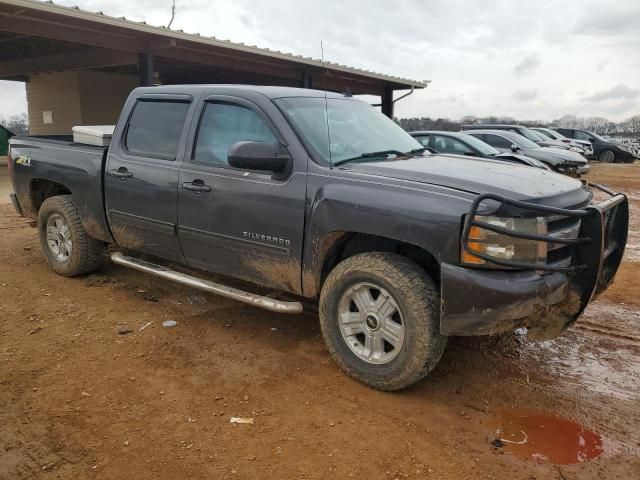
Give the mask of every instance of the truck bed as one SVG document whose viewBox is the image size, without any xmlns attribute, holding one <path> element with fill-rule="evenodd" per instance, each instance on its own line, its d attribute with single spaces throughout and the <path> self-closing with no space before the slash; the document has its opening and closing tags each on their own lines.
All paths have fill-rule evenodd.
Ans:
<svg viewBox="0 0 640 480">
<path fill-rule="evenodd" d="M 103 192 L 103 179 L 107 148 L 75 143 L 71 135 L 46 135 L 42 136 L 15 136 L 10 141 L 11 153 L 13 160 L 13 170 L 15 194 L 25 216 L 36 220 L 40 201 L 37 192 L 43 188 L 54 188 L 73 193 L 74 201 L 80 212 L 83 225 L 92 237 L 105 241 L 112 241 L 105 214 Z"/>
</svg>

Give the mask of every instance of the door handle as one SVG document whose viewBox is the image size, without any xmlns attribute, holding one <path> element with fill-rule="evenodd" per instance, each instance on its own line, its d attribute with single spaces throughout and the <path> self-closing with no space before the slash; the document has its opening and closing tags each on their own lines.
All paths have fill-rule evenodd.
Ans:
<svg viewBox="0 0 640 480">
<path fill-rule="evenodd" d="M 195 180 L 192 182 L 184 182 L 181 187 L 186 190 L 192 191 L 196 193 L 202 193 L 209 192 L 213 189 L 200 180 Z"/>
<path fill-rule="evenodd" d="M 112 170 L 110 172 L 112 176 L 119 178 L 124 180 L 125 179 L 133 177 L 133 174 L 127 170 L 128 169 L 124 167 L 120 167 L 120 168 Z"/>
</svg>

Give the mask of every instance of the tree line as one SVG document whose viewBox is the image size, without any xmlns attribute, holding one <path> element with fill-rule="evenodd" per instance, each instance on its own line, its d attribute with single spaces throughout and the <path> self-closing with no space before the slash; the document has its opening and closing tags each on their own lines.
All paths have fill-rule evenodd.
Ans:
<svg viewBox="0 0 640 480">
<path fill-rule="evenodd" d="M 28 118 L 26 113 L 16 115 L 6 118 L 0 117 L 0 125 L 4 127 L 11 132 L 17 135 L 23 135 L 28 133 Z"/>
<path fill-rule="evenodd" d="M 579 117 L 571 115 L 566 115 L 550 122 L 523 120 L 518 120 L 512 117 L 504 117 L 490 116 L 484 117 L 466 116 L 458 120 L 443 118 L 432 119 L 428 117 L 395 119 L 400 126 L 407 131 L 432 130 L 459 131 L 464 124 L 516 124 L 531 127 L 548 127 L 575 128 L 594 132 L 603 135 L 608 135 L 630 137 L 640 137 L 640 115 L 633 116 L 624 121 L 617 123 L 611 121 L 603 117 Z M 0 124 L 16 135 L 28 134 L 28 115 L 24 113 L 6 118 L 0 117 Z"/>
<path fill-rule="evenodd" d="M 466 116 L 458 120 L 443 118 L 432 119 L 428 117 L 416 118 L 407 118 L 395 119 L 398 124 L 407 131 L 432 130 L 459 131 L 464 124 L 515 124 L 530 127 L 548 127 L 573 128 L 590 131 L 603 135 L 630 137 L 640 137 L 640 115 L 635 115 L 621 122 L 613 122 L 603 117 L 579 117 L 572 115 L 565 115 L 550 122 L 526 120 L 518 120 L 512 117 L 504 117 L 490 116 L 484 117 Z"/>
</svg>

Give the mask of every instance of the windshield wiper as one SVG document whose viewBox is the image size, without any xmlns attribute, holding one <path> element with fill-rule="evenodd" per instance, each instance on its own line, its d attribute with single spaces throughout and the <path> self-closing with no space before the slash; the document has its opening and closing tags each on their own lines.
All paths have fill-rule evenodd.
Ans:
<svg viewBox="0 0 640 480">
<path fill-rule="evenodd" d="M 387 157 L 391 155 L 406 157 L 410 157 L 425 150 L 426 149 L 416 149 L 409 152 L 402 152 L 398 150 L 385 150 L 373 152 L 369 152 L 353 157 L 337 161 L 338 162 L 333 163 L 333 166 L 338 166 L 350 162 L 363 159 L 382 157 Z"/>
<path fill-rule="evenodd" d="M 434 150 L 429 147 L 423 147 L 415 149 L 414 149 L 406 153 L 413 155 L 425 152 L 426 151 L 428 151 L 432 153 L 436 153 L 435 150 Z"/>
<path fill-rule="evenodd" d="M 430 147 L 424 147 L 416 149 L 415 149 L 408 152 L 408 154 L 417 155 L 415 154 L 423 153 L 426 151 L 431 152 L 429 153 L 437 154 L 438 152 L 434 149 Z"/>
</svg>

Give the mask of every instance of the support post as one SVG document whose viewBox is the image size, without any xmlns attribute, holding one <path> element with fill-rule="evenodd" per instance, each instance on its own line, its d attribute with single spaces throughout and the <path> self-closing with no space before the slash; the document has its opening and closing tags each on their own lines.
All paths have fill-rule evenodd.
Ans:
<svg viewBox="0 0 640 480">
<path fill-rule="evenodd" d="M 312 89 L 313 87 L 313 76 L 306 72 L 303 75 L 303 79 L 302 83 L 304 88 L 308 89 Z"/>
<path fill-rule="evenodd" d="M 138 62 L 139 84 L 141 86 L 154 86 L 154 66 L 153 55 L 146 53 L 138 53 Z"/>
<path fill-rule="evenodd" d="M 382 113 L 392 119 L 393 119 L 394 115 L 393 90 L 389 85 L 384 85 L 381 97 L 381 109 Z"/>
</svg>

